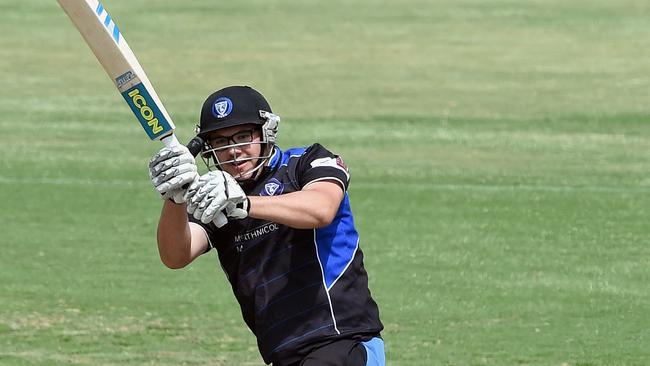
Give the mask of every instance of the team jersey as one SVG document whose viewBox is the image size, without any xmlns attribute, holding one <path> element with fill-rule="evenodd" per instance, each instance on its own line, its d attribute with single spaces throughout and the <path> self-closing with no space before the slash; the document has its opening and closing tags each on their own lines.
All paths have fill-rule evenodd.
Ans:
<svg viewBox="0 0 650 366">
<path fill-rule="evenodd" d="M 314 229 L 297 229 L 269 221 L 249 218 L 231 221 L 220 229 L 211 224 L 202 224 L 190 216 L 190 220 L 201 225 L 207 233 L 211 248 L 216 249 L 219 259 L 239 303 L 244 320 L 256 337 L 260 352 L 265 362 L 277 365 L 290 365 L 317 347 L 340 338 L 356 338 L 366 340 L 378 335 L 383 328 L 379 318 L 378 308 L 369 291 L 367 274 L 363 264 L 363 254 L 359 246 L 359 236 L 355 228 L 347 191 L 349 176 L 347 168 L 341 159 L 319 144 L 308 147 L 291 149 L 283 151 L 275 147 L 268 166 L 263 175 L 252 184 L 243 187 L 249 196 L 275 196 L 298 191 L 312 182 L 327 181 L 337 183 L 345 193 L 334 220 L 326 227 Z"/>
</svg>

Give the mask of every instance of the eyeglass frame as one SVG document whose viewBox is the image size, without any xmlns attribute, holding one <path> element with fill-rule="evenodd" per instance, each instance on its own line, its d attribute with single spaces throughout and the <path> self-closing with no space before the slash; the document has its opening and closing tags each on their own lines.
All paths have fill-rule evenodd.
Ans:
<svg viewBox="0 0 650 366">
<path fill-rule="evenodd" d="M 213 149 L 219 150 L 233 145 L 229 145 L 229 142 L 233 142 L 233 144 L 239 146 L 252 143 L 254 139 L 254 134 L 256 131 L 256 129 L 250 129 L 248 130 L 242 130 L 228 136 L 218 136 L 211 138 L 207 138 L 207 144 Z M 245 133 L 248 133 L 248 137 L 247 141 L 239 142 L 234 140 L 234 136 Z M 226 142 L 222 145 L 216 145 L 218 146 L 213 145 L 213 141 L 219 139 L 224 139 L 223 142 Z"/>
</svg>

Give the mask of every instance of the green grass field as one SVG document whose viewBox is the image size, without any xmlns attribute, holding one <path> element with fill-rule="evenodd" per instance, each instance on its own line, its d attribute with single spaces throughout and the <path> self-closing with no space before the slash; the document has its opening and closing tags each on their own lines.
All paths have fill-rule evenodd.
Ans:
<svg viewBox="0 0 650 366">
<path fill-rule="evenodd" d="M 129 41 L 177 124 L 180 139 L 189 140 L 203 99 L 214 90 L 230 84 L 249 84 L 263 92 L 283 120 L 279 140 L 282 147 L 299 146 L 319 141 L 344 157 L 352 172 L 350 193 L 374 296 L 380 306 L 389 365 L 547 365 L 562 366 L 647 365 L 650 361 L 650 225 L 650 16 L 650 3 L 642 0 L 526 0 L 294 1 L 104 0 L 105 5 Z M 166 270 L 158 259 L 154 234 L 161 204 L 148 181 L 147 161 L 161 146 L 149 141 L 79 35 L 55 1 L 3 0 L 0 4 L 0 223 L 0 365 L 262 365 L 253 336 L 246 328 L 214 253 L 203 257 L 185 270 Z"/>
</svg>

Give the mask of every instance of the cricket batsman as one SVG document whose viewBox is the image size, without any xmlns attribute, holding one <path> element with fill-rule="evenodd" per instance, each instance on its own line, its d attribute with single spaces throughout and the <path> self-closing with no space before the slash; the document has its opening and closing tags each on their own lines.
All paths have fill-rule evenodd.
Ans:
<svg viewBox="0 0 650 366">
<path fill-rule="evenodd" d="M 150 176 L 156 190 L 164 200 L 157 233 L 158 248 L 162 263 L 173 269 L 185 267 L 200 255 L 215 250 L 241 309 L 244 321 L 256 337 L 260 353 L 265 363 L 277 366 L 319 366 L 323 365 L 376 366 L 385 365 L 384 346 L 380 333 L 383 329 L 377 305 L 370 293 L 358 234 L 356 230 L 347 191 L 350 175 L 342 159 L 317 143 L 310 146 L 283 150 L 275 144 L 280 120 L 260 93 L 248 86 L 230 86 L 215 92 L 206 99 L 201 111 L 197 134 L 205 142 L 200 154 L 210 171 L 202 176 L 198 175 L 194 156 L 183 146 L 163 147 L 149 162 Z"/>
</svg>

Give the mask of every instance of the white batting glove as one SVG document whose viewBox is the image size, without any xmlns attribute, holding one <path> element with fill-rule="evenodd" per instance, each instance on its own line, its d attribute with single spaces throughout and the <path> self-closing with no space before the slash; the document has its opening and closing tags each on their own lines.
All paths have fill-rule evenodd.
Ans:
<svg viewBox="0 0 650 366">
<path fill-rule="evenodd" d="M 152 158 L 149 163 L 149 170 L 150 178 L 156 190 L 163 199 L 170 199 L 176 203 L 185 203 L 184 195 L 187 186 L 198 178 L 197 168 L 194 157 L 184 145 L 177 145 L 170 147 L 164 147 L 156 154 Z"/>
<path fill-rule="evenodd" d="M 239 185 L 233 177 L 229 175 L 226 175 L 227 200 L 228 202 L 225 208 L 225 210 L 227 217 L 235 219 L 243 219 L 247 217 L 250 209 L 250 201 Z"/>
<path fill-rule="evenodd" d="M 227 173 L 222 171 L 212 171 L 202 176 L 191 185 L 185 195 L 185 198 L 188 204 L 187 211 L 196 219 L 204 223 L 223 221 L 224 215 L 223 211 L 225 210 L 229 217 L 237 219 L 245 218 L 247 216 L 248 200 L 245 194 L 234 178 Z"/>
</svg>

